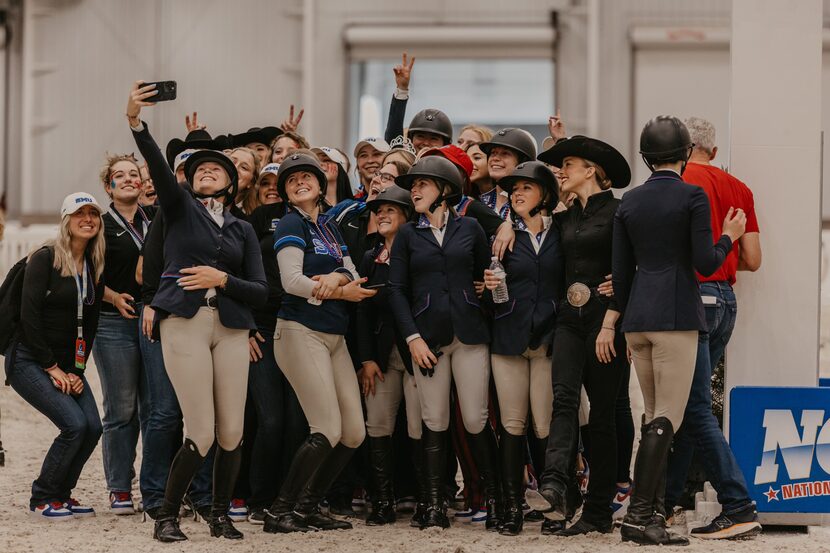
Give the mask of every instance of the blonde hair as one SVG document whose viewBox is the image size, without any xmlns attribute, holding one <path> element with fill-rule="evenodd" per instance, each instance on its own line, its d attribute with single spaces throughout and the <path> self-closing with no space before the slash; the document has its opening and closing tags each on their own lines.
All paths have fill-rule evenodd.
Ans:
<svg viewBox="0 0 830 553">
<path fill-rule="evenodd" d="M 260 205 L 258 194 L 258 184 L 260 168 L 260 160 L 258 155 L 252 149 L 242 146 L 231 149 L 230 155 L 237 151 L 242 151 L 248 153 L 253 158 L 253 177 L 249 187 L 244 190 L 239 190 L 234 202 L 238 204 L 242 204 L 241 208 L 244 213 L 249 214 Z"/>
<path fill-rule="evenodd" d="M 298 147 L 297 149 L 310 149 L 310 144 L 307 139 L 303 136 L 297 133 L 290 131 L 288 131 L 275 137 L 270 144 L 271 150 L 272 155 L 273 155 L 278 141 L 283 138 L 288 138 L 292 140 Z"/>
<path fill-rule="evenodd" d="M 62 217 L 59 227 L 58 235 L 54 238 L 37 247 L 29 253 L 27 262 L 31 259 L 32 255 L 42 247 L 51 247 L 54 251 L 53 267 L 58 270 L 62 277 L 74 277 L 77 272 L 71 249 L 71 233 L 69 227 L 71 215 Z M 86 244 L 85 257 L 91 261 L 94 272 L 93 277 L 95 283 L 99 281 L 104 271 L 105 251 L 104 223 L 100 212 L 98 212 L 99 226 L 98 233 Z"/>
<path fill-rule="evenodd" d="M 100 171 L 99 178 L 105 190 L 109 195 L 110 181 L 113 166 L 119 162 L 126 161 L 133 163 L 141 175 L 141 168 L 137 159 L 133 153 L 125 154 L 113 154 L 107 153 L 106 155 L 105 162 Z"/>
<path fill-rule="evenodd" d="M 385 153 L 381 161 L 381 167 L 388 163 L 392 163 L 397 161 L 406 163 L 410 166 L 414 164 L 416 160 L 416 156 L 412 153 L 402 149 L 394 149 Z"/>
<path fill-rule="evenodd" d="M 459 133 L 459 135 L 468 130 L 474 132 L 480 136 L 480 140 L 477 142 L 487 142 L 491 140 L 494 134 L 494 131 L 488 127 L 474 124 L 464 126 Z"/>
<path fill-rule="evenodd" d="M 595 173 L 594 177 L 599 186 L 603 191 L 611 188 L 612 182 L 607 176 L 604 169 L 599 165 L 592 161 L 583 158 L 583 162 L 586 168 L 595 168 Z"/>
</svg>

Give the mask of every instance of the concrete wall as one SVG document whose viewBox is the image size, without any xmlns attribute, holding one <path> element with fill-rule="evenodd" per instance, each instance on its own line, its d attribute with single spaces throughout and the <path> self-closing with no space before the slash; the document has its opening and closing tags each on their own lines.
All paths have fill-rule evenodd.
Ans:
<svg viewBox="0 0 830 553">
<path fill-rule="evenodd" d="M 729 29 L 731 2 L 722 0 L 524 0 L 507 4 L 499 0 L 424 0 L 417 2 L 394 0 L 141 0 L 19 0 L 25 9 L 15 35 L 20 42 L 11 62 L 23 65 L 19 79 L 12 79 L 12 114 L 21 120 L 5 122 L 10 132 L 6 185 L 11 213 L 33 219 L 51 218 L 64 194 L 77 190 L 102 193 L 95 179 L 104 152 L 134 150 L 123 116 L 128 88 L 133 79 L 176 79 L 179 83 L 179 100 L 147 110 L 145 115 L 160 143 L 184 134 L 183 117 L 188 110 L 198 110 L 213 133 L 238 132 L 252 126 L 281 122 L 290 103 L 302 104 L 309 109 L 301 130 L 318 144 L 342 144 L 348 151 L 349 55 L 343 36 L 352 25 L 420 25 L 429 30 L 448 25 L 540 28 L 552 24 L 551 12 L 557 11 L 556 74 L 556 100 L 573 134 L 587 132 L 592 118 L 596 135 L 618 146 L 638 168 L 635 138 L 641 122 L 635 119 L 636 52 L 631 39 L 632 29 L 659 27 Z M 596 14 L 599 40 L 591 49 L 588 39 L 592 14 Z M 728 98 L 709 108 L 713 118 L 722 118 Z M 689 97 L 677 97 L 676 111 L 690 104 Z M 728 144 L 728 129 L 719 128 L 722 144 Z M 587 89 L 590 82 L 598 92 L 595 102 Z M 830 1 L 824 0 L 825 14 L 830 13 Z M 703 44 L 693 53 L 712 47 Z M 498 47 L 487 55 L 499 56 Z"/>
</svg>

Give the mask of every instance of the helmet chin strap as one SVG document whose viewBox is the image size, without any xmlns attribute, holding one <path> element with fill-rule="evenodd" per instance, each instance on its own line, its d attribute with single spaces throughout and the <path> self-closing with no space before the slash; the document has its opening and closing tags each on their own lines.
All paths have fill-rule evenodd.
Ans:
<svg viewBox="0 0 830 553">
<path fill-rule="evenodd" d="M 231 200 L 234 198 L 230 198 L 230 191 L 232 187 L 230 184 L 222 189 L 213 193 L 209 194 L 201 193 L 194 190 L 192 192 L 193 196 L 198 199 L 217 199 L 227 197 Z"/>
<path fill-rule="evenodd" d="M 431 214 L 435 212 L 445 201 L 445 197 L 442 193 L 429 207 L 429 211 Z"/>
</svg>

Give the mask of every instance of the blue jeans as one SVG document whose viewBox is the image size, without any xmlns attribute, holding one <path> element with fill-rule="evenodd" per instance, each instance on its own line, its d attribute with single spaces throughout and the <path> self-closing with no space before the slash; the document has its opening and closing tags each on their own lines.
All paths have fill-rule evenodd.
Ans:
<svg viewBox="0 0 830 553">
<path fill-rule="evenodd" d="M 139 422 L 139 399 L 143 394 L 144 382 L 142 360 L 138 339 L 139 319 L 126 319 L 119 314 L 102 311 L 93 348 L 93 355 L 101 383 L 103 400 L 103 454 L 104 470 L 108 489 L 113 492 L 130 492 L 131 481 L 135 474 L 134 466 L 140 427 Z"/>
<path fill-rule="evenodd" d="M 55 387 L 50 377 L 23 345 L 19 344 L 15 353 L 13 344 L 6 354 L 6 368 L 10 385 L 25 400 L 57 426 L 60 432 L 47 452 L 39 476 L 32 484 L 31 507 L 55 501 L 65 502 L 69 500 L 85 464 L 96 447 L 102 432 L 102 425 L 94 398 L 85 377 L 81 377 L 84 384 L 83 392 L 77 396 L 64 394 Z"/>
<path fill-rule="evenodd" d="M 673 450 L 669 457 L 667 474 L 666 505 L 670 510 L 682 494 L 695 449 L 699 449 L 701 461 L 706 474 L 717 493 L 725 515 L 739 510 L 751 503 L 744 477 L 712 411 L 711 382 L 712 372 L 722 357 L 735 325 L 737 305 L 733 289 L 727 282 L 707 282 L 700 285 L 701 296 L 714 296 L 718 302 L 714 305 L 705 305 L 708 333 L 700 332 L 695 371 L 689 398 L 681 427 L 675 436 Z"/>
<path fill-rule="evenodd" d="M 161 506 L 172 460 L 183 443 L 183 427 L 182 416 L 176 396 L 165 368 L 160 341 L 151 342 L 138 329 L 139 341 L 143 360 L 147 405 L 144 415 L 146 426 L 143 435 L 143 451 L 140 478 L 139 482 L 144 508 L 151 509 Z M 196 506 L 200 507 L 211 504 L 213 448 L 191 483 L 190 496 Z"/>
</svg>

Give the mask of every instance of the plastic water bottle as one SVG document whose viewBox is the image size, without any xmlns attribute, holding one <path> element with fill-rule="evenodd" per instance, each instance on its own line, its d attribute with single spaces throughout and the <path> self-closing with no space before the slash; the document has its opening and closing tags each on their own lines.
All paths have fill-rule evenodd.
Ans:
<svg viewBox="0 0 830 553">
<path fill-rule="evenodd" d="M 506 283 L 506 271 L 496 255 L 491 258 L 492 262 L 489 268 L 493 272 L 495 276 L 501 280 L 500 284 L 492 292 L 493 301 L 496 303 L 506 303 L 509 299 L 508 289 Z"/>
</svg>

